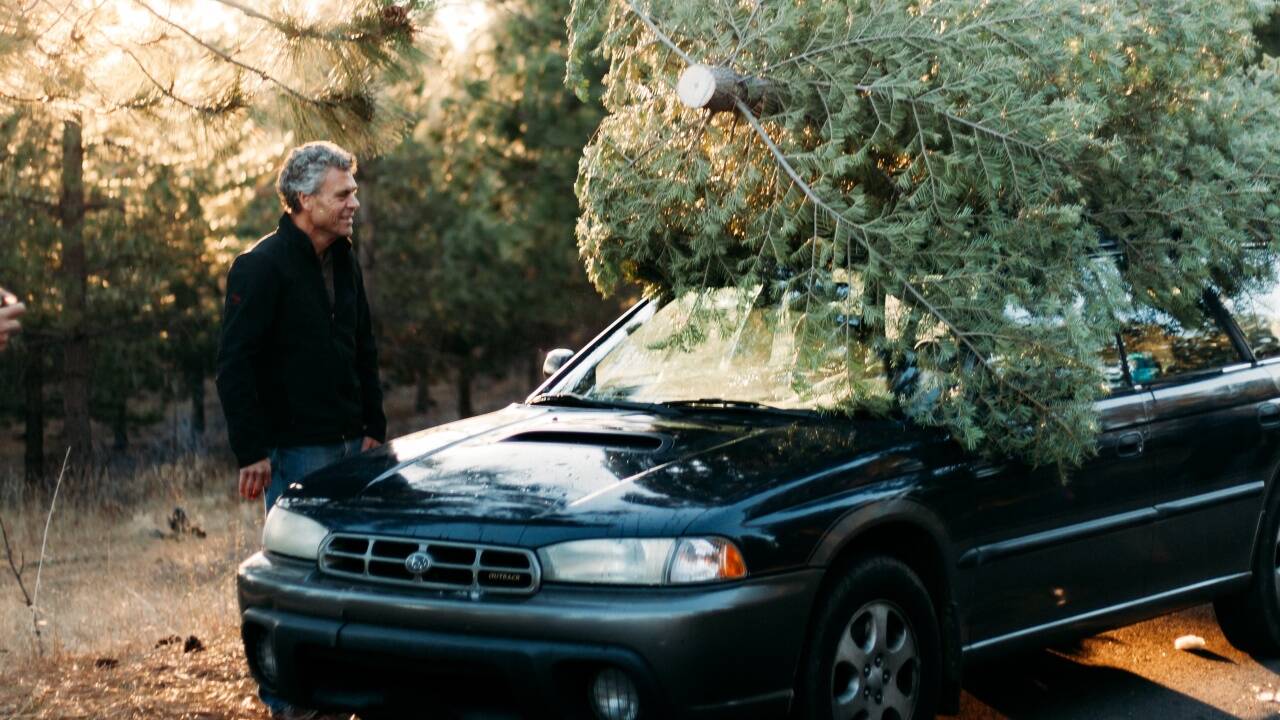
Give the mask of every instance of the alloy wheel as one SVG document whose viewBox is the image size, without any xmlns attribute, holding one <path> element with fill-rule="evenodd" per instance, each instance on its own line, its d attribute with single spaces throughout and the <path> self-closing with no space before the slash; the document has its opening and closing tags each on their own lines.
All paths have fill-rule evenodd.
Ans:
<svg viewBox="0 0 1280 720">
<path fill-rule="evenodd" d="M 882 599 L 863 604 L 852 616 L 840 637 L 832 664 L 831 701 L 832 717 L 837 720 L 907 720 L 912 717 L 920 696 L 920 652 L 915 631 L 909 620 L 897 605 Z"/>
</svg>

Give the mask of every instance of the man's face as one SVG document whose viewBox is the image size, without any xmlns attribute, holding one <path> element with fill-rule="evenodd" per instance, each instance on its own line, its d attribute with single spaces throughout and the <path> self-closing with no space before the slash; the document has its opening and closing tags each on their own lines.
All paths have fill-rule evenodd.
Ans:
<svg viewBox="0 0 1280 720">
<path fill-rule="evenodd" d="M 314 229 L 337 237 L 350 235 L 353 228 L 354 216 L 359 204 L 356 198 L 357 184 L 350 172 L 330 167 L 315 194 L 300 194 L 299 199 L 303 211 Z"/>
</svg>

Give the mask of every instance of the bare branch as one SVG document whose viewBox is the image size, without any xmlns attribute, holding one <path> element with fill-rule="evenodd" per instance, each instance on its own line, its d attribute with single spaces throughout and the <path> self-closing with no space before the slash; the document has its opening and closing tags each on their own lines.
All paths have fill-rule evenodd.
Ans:
<svg viewBox="0 0 1280 720">
<path fill-rule="evenodd" d="M 16 194 L 0 193 L 0 201 L 14 201 L 22 204 L 41 207 L 52 210 L 58 208 L 58 203 L 53 201 Z"/>
<path fill-rule="evenodd" d="M 68 447 L 61 470 L 56 483 L 47 516 L 41 545 L 41 549 L 37 567 L 37 572 L 30 605 L 33 616 L 33 621 L 37 625 L 36 633 L 39 637 L 38 621 L 36 617 L 38 612 L 38 597 L 46 551 L 49 531 L 57 497 L 67 468 L 71 448 Z M 38 644 L 37 649 L 41 651 Z"/>
<path fill-rule="evenodd" d="M 14 554 L 4 522 L 2 517 L 0 517 L 0 537 L 3 541 L 7 562 L 24 598 L 24 603 L 29 608 L 33 606 L 33 601 L 25 586 L 22 575 L 25 566 L 25 562 L 15 562 Z"/>
<path fill-rule="evenodd" d="M 689 65 L 699 64 L 694 59 L 678 46 L 661 30 L 647 14 L 643 12 L 630 0 L 624 0 L 629 8 L 633 11 L 658 39 L 672 51 Z"/>
</svg>

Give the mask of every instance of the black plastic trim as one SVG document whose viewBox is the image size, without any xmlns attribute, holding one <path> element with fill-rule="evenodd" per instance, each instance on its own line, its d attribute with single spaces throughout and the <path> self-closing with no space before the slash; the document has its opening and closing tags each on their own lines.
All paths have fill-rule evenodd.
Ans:
<svg viewBox="0 0 1280 720">
<path fill-rule="evenodd" d="M 1261 481 L 1235 486 L 1215 491 L 1158 504 L 1154 506 L 1161 519 L 1203 509 L 1208 507 L 1262 494 L 1265 489 L 1265 482 Z"/>
<path fill-rule="evenodd" d="M 1181 596 L 1195 596 L 1220 586 L 1229 586 L 1250 578 L 1251 574 L 1247 572 L 1220 577 L 1104 608 L 1099 609 L 966 645 L 962 651 L 967 654 L 976 653 L 997 646 L 1068 628 L 1073 625 L 1104 618 L 1109 615 L 1121 613 L 1148 605 L 1160 605 L 1177 599 Z"/>
<path fill-rule="evenodd" d="M 979 566 L 995 560 L 1063 543 L 1082 539 L 1148 523 L 1157 519 L 1159 515 L 1155 507 L 1136 510 L 1037 533 L 1020 538 L 976 547 L 962 554 L 958 566 L 967 568 Z"/>
</svg>

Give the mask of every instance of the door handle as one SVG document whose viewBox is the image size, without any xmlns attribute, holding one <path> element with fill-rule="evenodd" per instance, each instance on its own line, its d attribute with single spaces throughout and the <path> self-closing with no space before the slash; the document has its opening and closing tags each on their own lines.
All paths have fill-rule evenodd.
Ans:
<svg viewBox="0 0 1280 720">
<path fill-rule="evenodd" d="M 1144 450 L 1144 437 L 1142 433 L 1137 431 L 1132 431 L 1120 435 L 1117 440 L 1117 454 L 1121 457 L 1136 457 L 1141 455 Z M 1280 412 L 1280 406 L 1276 409 Z"/>
<path fill-rule="evenodd" d="M 1273 401 L 1269 401 L 1263 403 L 1258 406 L 1257 415 L 1259 424 L 1264 428 L 1273 428 L 1280 427 L 1280 405 Z"/>
</svg>

